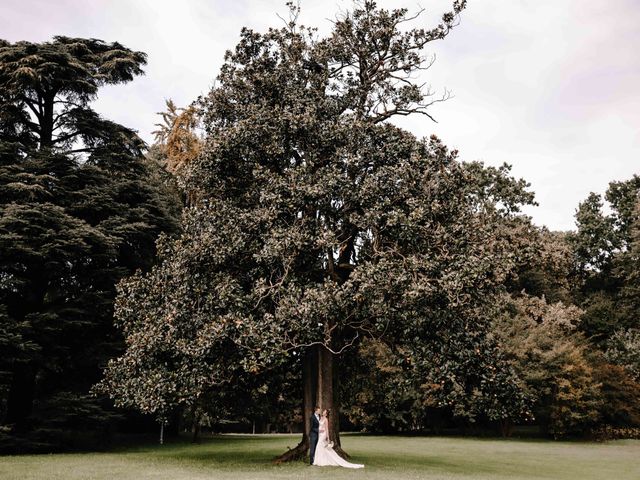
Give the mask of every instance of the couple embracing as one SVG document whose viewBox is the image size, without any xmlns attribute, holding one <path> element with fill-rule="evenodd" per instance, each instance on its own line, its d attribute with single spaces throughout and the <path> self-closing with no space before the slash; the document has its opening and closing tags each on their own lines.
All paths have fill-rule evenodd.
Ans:
<svg viewBox="0 0 640 480">
<path fill-rule="evenodd" d="M 320 407 L 316 406 L 311 417 L 310 444 L 310 464 L 318 466 L 339 466 L 347 468 L 363 468 L 364 465 L 351 463 L 345 460 L 336 453 L 333 449 L 333 443 L 329 441 L 329 420 L 328 422 L 329 411 L 326 409 L 321 412 Z"/>
</svg>

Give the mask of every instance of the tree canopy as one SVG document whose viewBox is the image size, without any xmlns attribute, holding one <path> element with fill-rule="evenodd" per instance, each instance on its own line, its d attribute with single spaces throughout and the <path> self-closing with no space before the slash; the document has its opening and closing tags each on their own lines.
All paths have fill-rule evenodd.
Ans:
<svg viewBox="0 0 640 480">
<path fill-rule="evenodd" d="M 23 442 L 33 448 L 49 448 L 72 443 L 73 431 L 83 430 L 78 442 L 98 433 L 114 420 L 103 403 L 89 397 L 89 387 L 97 380 L 101 366 L 120 349 L 121 341 L 111 322 L 116 281 L 140 268 L 148 269 L 153 261 L 157 234 L 176 231 L 179 202 L 159 180 L 158 169 L 141 154 L 145 144 L 134 131 L 99 116 L 90 106 L 102 85 L 127 82 L 140 73 L 146 57 L 117 43 L 108 44 L 99 40 L 55 37 L 51 43 L 0 42 L 0 294 L 0 343 L 3 347 L 0 383 L 0 449 L 14 449 Z"/>
<path fill-rule="evenodd" d="M 315 402 L 338 411 L 340 401 L 334 393 L 340 361 L 366 337 L 382 340 L 439 385 L 442 400 L 453 405 L 474 394 L 485 399 L 482 409 L 457 409 L 460 415 L 487 415 L 493 420 L 526 415 L 526 404 L 511 373 L 486 334 L 490 320 L 486 308 L 514 271 L 517 258 L 509 245 L 526 219 L 518 215 L 521 205 L 534 201 L 525 182 L 511 178 L 508 166 L 490 169 L 477 162 L 464 163 L 436 137 L 420 139 L 386 121 L 394 116 L 427 111 L 429 94 L 410 82 L 410 74 L 425 66 L 421 52 L 427 43 L 446 36 L 466 2 L 457 2 L 436 29 L 402 29 L 411 18 L 406 9 L 385 10 L 366 0 L 336 21 L 330 36 L 320 39 L 296 22 L 297 9 L 291 6 L 292 22 L 262 34 L 244 28 L 237 48 L 227 53 L 215 88 L 199 103 L 206 137 L 201 152 L 187 167 L 187 183 L 198 192 L 199 201 L 185 212 L 181 237 L 161 243 L 159 265 L 121 283 L 115 315 L 129 345 L 125 354 L 110 363 L 101 386 L 120 403 L 160 415 L 181 404 L 191 405 L 209 392 L 232 387 L 239 375 L 255 374 L 283 364 L 303 370 L 305 417 Z M 497 383 L 513 386 L 513 391 L 497 400 Z"/>
<path fill-rule="evenodd" d="M 139 153 L 142 145 L 133 131 L 113 122 L 103 119 L 89 107 L 89 103 L 96 99 L 99 88 L 131 81 L 135 76 L 143 73 L 142 66 L 146 64 L 146 54 L 129 49 L 118 43 L 107 43 L 101 40 L 55 36 L 52 42 L 34 43 L 23 41 L 12 43 L 0 40 L 0 104 L 7 120 L 13 130 L 14 139 L 37 141 L 40 148 L 49 148 L 59 151 L 87 151 L 106 146 L 125 148 L 134 153 Z M 80 140 L 84 146 L 75 148 Z"/>
</svg>

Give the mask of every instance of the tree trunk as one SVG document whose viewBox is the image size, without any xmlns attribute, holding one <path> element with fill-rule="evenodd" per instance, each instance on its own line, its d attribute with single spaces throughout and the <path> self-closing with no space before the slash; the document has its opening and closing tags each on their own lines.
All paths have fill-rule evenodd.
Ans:
<svg viewBox="0 0 640 480">
<path fill-rule="evenodd" d="M 192 425 L 192 436 L 191 443 L 200 443 L 200 441 L 201 425 L 199 419 L 199 418 L 194 417 L 194 419 Z"/>
<path fill-rule="evenodd" d="M 324 347 L 318 347 L 318 358 L 317 403 L 322 410 L 326 409 L 330 411 L 329 418 L 329 440 L 334 443 L 334 451 L 344 458 L 349 458 L 349 455 L 341 448 L 341 444 L 339 432 L 340 426 L 339 416 L 340 412 L 338 399 L 334 392 L 337 390 L 337 382 L 336 367 L 337 359 L 335 355 Z"/>
<path fill-rule="evenodd" d="M 50 94 L 43 97 L 43 116 L 40 120 L 40 149 L 51 148 L 53 144 L 53 131 L 54 103 L 55 95 L 51 96 Z"/>
<path fill-rule="evenodd" d="M 303 360 L 303 370 L 302 374 L 303 382 L 303 409 L 302 407 L 304 427 L 302 438 L 297 446 L 278 456 L 272 462 L 279 463 L 302 459 L 306 457 L 309 449 L 309 435 L 311 427 L 311 418 L 315 405 L 315 397 L 317 377 L 317 369 L 313 367 L 317 366 L 317 350 L 314 346 L 307 351 Z"/>
<path fill-rule="evenodd" d="M 329 438 L 334 444 L 334 450 L 344 458 L 350 457 L 341 448 L 339 432 L 339 404 L 334 394 L 337 386 L 335 371 L 336 360 L 335 355 L 322 346 L 317 345 L 310 348 L 305 357 L 303 365 L 303 375 L 304 393 L 303 406 L 304 428 L 302 439 L 298 445 L 274 459 L 275 464 L 305 458 L 309 449 L 309 436 L 311 425 L 311 416 L 316 405 L 323 409 L 330 409 L 329 422 Z"/>
<path fill-rule="evenodd" d="M 322 410 L 326 409 L 330 411 L 329 418 L 329 439 L 334 442 L 335 447 L 340 445 L 339 434 L 339 414 L 336 403 L 334 400 L 334 355 L 329 351 L 324 348 L 318 348 L 318 359 L 317 366 L 318 370 L 317 391 L 317 403 Z"/>
<path fill-rule="evenodd" d="M 307 440 L 307 444 L 311 428 L 311 416 L 314 412 L 315 404 L 315 397 L 317 378 L 317 371 L 314 367 L 317 362 L 317 348 L 312 348 L 307 351 L 304 361 L 303 370 L 303 406 L 304 428 L 303 435 Z"/>
<path fill-rule="evenodd" d="M 501 419 L 499 422 L 500 430 L 502 437 L 509 437 L 512 435 L 513 427 L 513 423 L 508 419 Z"/>
</svg>

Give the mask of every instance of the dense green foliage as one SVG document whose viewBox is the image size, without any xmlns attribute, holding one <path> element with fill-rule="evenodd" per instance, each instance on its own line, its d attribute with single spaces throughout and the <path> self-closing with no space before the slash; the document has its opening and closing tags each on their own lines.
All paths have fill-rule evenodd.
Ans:
<svg viewBox="0 0 640 480">
<path fill-rule="evenodd" d="M 639 268 L 640 247 L 640 176 L 635 175 L 629 180 L 611 182 L 605 196 L 612 212 L 606 215 L 603 211 L 603 201 L 599 195 L 593 193 L 579 205 L 576 215 L 577 232 L 571 235 L 570 242 L 574 254 L 575 290 L 576 301 L 585 311 L 583 322 L 583 331 L 595 341 L 601 343 L 607 340 L 618 329 L 640 329 L 640 286 Z"/>
<path fill-rule="evenodd" d="M 111 323 L 116 281 L 138 269 L 148 269 L 153 261 L 157 234 L 177 230 L 178 203 L 161 183 L 159 169 L 141 155 L 144 144 L 133 131 L 98 116 L 88 105 L 101 85 L 126 82 L 139 72 L 145 55 L 102 41 L 56 37 L 54 41 L 41 44 L 1 42 L 0 49 L 0 99 L 2 106 L 0 133 L 0 339 L 2 350 L 0 361 L 0 444 L 7 449 L 81 445 L 91 436 L 108 432 L 114 415 L 103 409 L 105 403 L 89 396 L 89 388 L 98 378 L 101 366 L 120 350 L 122 341 Z"/>
<path fill-rule="evenodd" d="M 587 357 L 588 345 L 577 329 L 582 311 L 574 306 L 565 306 L 561 303 L 548 304 L 543 298 L 524 296 L 506 299 L 503 314 L 496 318 L 496 331 L 502 347 L 514 361 L 520 378 L 524 381 L 531 396 L 535 398 L 535 411 L 538 423 L 556 437 L 568 434 L 582 434 L 596 423 L 602 400 L 592 367 Z"/>
<path fill-rule="evenodd" d="M 361 338 L 375 338 L 403 351 L 411 375 L 439 385 L 437 396 L 460 416 L 472 421 L 481 415 L 491 420 L 517 419 L 527 414 L 527 405 L 512 371 L 488 336 L 492 303 L 524 257 L 510 246 L 528 220 L 518 214 L 520 206 L 533 201 L 525 182 L 511 178 L 508 167 L 488 168 L 479 163 L 463 163 L 435 137 L 420 139 L 384 121 L 395 113 L 424 112 L 426 94 L 393 79 L 421 66 L 420 51 L 426 42 L 441 36 L 441 30 L 401 32 L 399 25 L 406 20 L 406 10 L 379 10 L 373 2 L 364 2 L 336 23 L 330 36 L 321 40 L 295 23 L 260 34 L 244 29 L 236 50 L 228 52 L 215 87 L 201 102 L 202 122 L 207 134 L 200 154 L 188 165 L 187 182 L 200 200 L 184 214 L 182 236 L 159 243 L 159 263 L 151 271 L 126 279 L 120 286 L 115 315 L 127 341 L 127 353 L 110 363 L 101 389 L 111 393 L 119 404 L 162 416 L 178 406 L 191 407 L 221 390 L 233 389 L 239 378 L 277 368 L 297 370 L 310 349 L 318 347 L 339 359 L 355 353 Z M 333 402 L 332 395 L 317 394 L 320 403 Z M 379 64 L 369 65 L 369 57 L 377 55 Z"/>
</svg>

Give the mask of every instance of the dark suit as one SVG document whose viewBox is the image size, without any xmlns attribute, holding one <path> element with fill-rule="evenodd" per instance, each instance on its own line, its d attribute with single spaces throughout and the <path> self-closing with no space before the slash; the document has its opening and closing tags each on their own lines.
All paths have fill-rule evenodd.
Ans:
<svg viewBox="0 0 640 480">
<path fill-rule="evenodd" d="M 311 427 L 309 436 L 310 444 L 310 464 L 313 464 L 316 448 L 318 442 L 319 430 L 319 421 L 314 412 L 311 417 Z"/>
</svg>

